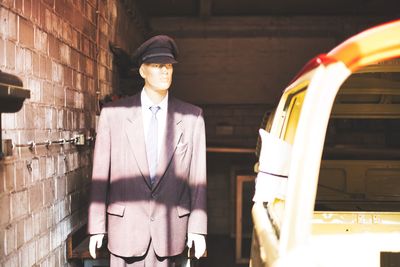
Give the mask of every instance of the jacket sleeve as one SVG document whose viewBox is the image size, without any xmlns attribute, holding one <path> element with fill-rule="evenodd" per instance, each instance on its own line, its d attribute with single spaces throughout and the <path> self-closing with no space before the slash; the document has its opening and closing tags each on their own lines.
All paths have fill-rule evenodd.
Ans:
<svg viewBox="0 0 400 267">
<path fill-rule="evenodd" d="M 109 122 L 107 116 L 108 108 L 104 107 L 101 112 L 97 132 L 94 152 L 90 199 L 88 215 L 88 230 L 89 234 L 93 234 L 106 233 L 106 211 L 107 191 L 109 182 L 109 178 L 111 151 L 111 138 Z"/>
<path fill-rule="evenodd" d="M 201 109 L 195 123 L 193 138 L 193 152 L 190 167 L 189 179 L 191 199 L 191 211 L 188 224 L 188 233 L 207 234 L 207 188 L 206 165 L 206 149 L 205 126 Z"/>
</svg>

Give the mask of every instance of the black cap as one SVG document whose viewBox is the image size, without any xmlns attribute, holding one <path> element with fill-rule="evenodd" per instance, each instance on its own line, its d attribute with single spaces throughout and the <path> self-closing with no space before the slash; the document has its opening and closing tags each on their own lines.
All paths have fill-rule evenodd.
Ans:
<svg viewBox="0 0 400 267">
<path fill-rule="evenodd" d="M 143 63 L 149 63 L 172 64 L 177 63 L 176 59 L 178 55 L 178 50 L 177 46 L 175 42 L 171 37 L 164 35 L 158 35 L 149 39 L 139 46 L 133 55 L 133 60 L 139 67 Z"/>
</svg>

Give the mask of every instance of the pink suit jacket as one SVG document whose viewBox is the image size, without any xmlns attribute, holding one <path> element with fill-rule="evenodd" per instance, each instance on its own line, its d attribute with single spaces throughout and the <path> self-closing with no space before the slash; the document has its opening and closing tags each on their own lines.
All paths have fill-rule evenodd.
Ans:
<svg viewBox="0 0 400 267">
<path fill-rule="evenodd" d="M 200 108 L 169 96 L 168 111 L 164 143 L 160 152 L 160 157 L 154 185 L 150 185 L 149 171 L 146 153 L 140 98 L 140 94 L 119 100 L 103 108 L 99 120 L 94 153 L 93 170 L 88 219 L 88 234 L 106 233 L 108 237 L 108 248 L 113 254 L 125 257 L 143 256 L 146 252 L 151 239 L 156 253 L 160 257 L 178 255 L 184 250 L 187 232 L 207 234 L 206 189 L 206 153 L 204 120 Z"/>
</svg>

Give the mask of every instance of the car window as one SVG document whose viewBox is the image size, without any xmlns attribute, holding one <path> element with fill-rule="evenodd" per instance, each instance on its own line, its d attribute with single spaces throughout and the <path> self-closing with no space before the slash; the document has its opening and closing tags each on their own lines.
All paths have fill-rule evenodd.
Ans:
<svg viewBox="0 0 400 267">
<path fill-rule="evenodd" d="M 283 137 L 283 140 L 293 145 L 294 137 L 296 132 L 299 119 L 302 107 L 306 92 L 307 87 L 303 85 L 294 93 L 288 96 L 284 110 L 284 114 L 286 114 L 286 119 L 285 117 L 284 125 L 282 130 L 281 137 Z"/>
<path fill-rule="evenodd" d="M 378 68 L 374 68 L 372 72 L 363 70 L 350 76 L 340 89 L 335 99 L 327 129 L 319 177 L 315 210 L 356 211 L 400 211 L 398 187 L 400 187 L 400 147 L 400 72 L 381 72 Z"/>
</svg>

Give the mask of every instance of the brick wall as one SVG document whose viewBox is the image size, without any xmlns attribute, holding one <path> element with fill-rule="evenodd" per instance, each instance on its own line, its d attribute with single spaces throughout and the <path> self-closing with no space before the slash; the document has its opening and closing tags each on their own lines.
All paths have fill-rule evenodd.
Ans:
<svg viewBox="0 0 400 267">
<path fill-rule="evenodd" d="M 93 135 L 96 124 L 96 113 L 97 91 L 100 98 L 118 89 L 111 54 L 108 46 L 110 41 L 131 52 L 143 38 L 144 30 L 141 18 L 132 16 L 136 12 L 127 12 L 135 7 L 133 3 L 124 4 L 128 1 L 111 0 L 107 1 L 97 0 L 80 1 L 72 0 L 5 0 L 0 3 L 0 70 L 19 76 L 23 80 L 24 87 L 30 90 L 31 98 L 26 100 L 22 109 L 16 113 L 2 114 L 3 139 L 11 139 L 16 144 L 26 144 L 31 141 L 38 143 L 48 140 L 70 139 L 80 132 L 88 136 Z M 65 243 L 67 235 L 74 229 L 86 221 L 88 186 L 90 180 L 92 151 L 91 146 L 78 147 L 67 143 L 63 145 L 53 144 L 48 147 L 41 145 L 31 149 L 24 147 L 14 149 L 13 156 L 0 160 L 0 266 L 66 266 Z"/>
</svg>

